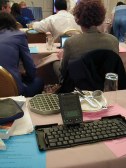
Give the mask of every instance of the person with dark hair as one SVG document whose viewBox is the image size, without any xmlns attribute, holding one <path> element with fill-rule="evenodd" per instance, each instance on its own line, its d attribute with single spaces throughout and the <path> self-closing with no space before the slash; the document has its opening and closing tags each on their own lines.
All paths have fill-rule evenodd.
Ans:
<svg viewBox="0 0 126 168">
<path fill-rule="evenodd" d="M 120 1 L 116 3 L 118 4 L 116 6 L 122 5 L 126 4 L 121 1 Z"/>
<path fill-rule="evenodd" d="M 55 0 L 56 14 L 54 15 L 52 15 L 44 19 L 39 22 L 34 22 L 32 26 L 33 28 L 34 29 L 38 31 L 48 32 L 52 32 L 51 33 L 55 40 L 56 39 L 61 35 L 67 30 L 71 29 L 75 29 L 80 30 L 80 28 L 76 23 L 74 19 L 74 17 L 71 13 L 67 12 L 67 4 L 66 0 Z"/>
<path fill-rule="evenodd" d="M 0 0 L 0 11 L 1 11 L 9 13 L 11 12 L 11 9 L 9 0 Z"/>
<path fill-rule="evenodd" d="M 112 50 L 117 53 L 119 52 L 119 43 L 117 39 L 117 38 L 110 34 L 100 32 L 97 28 L 97 26 L 101 25 L 103 22 L 105 18 L 106 11 L 104 6 L 101 0 L 80 0 L 75 7 L 73 13 L 75 17 L 75 19 L 78 25 L 80 25 L 83 32 L 83 34 L 78 34 L 74 36 L 70 37 L 65 41 L 64 48 L 64 52 L 57 55 L 61 58 L 61 65 L 60 67 L 60 62 L 58 67 L 58 62 L 54 64 L 54 69 L 57 75 L 60 77 L 64 78 L 64 77 L 66 73 L 67 67 L 69 60 L 71 60 L 75 59 L 79 57 L 83 54 L 90 51 L 98 49 L 107 49 Z"/>
<path fill-rule="evenodd" d="M 114 17 L 113 20 L 113 25 L 112 23 L 113 29 L 113 35 L 115 35 L 118 39 L 120 42 L 124 42 L 125 38 L 126 28 L 126 6 L 125 4 L 120 2 L 121 3 L 117 2 L 121 5 L 116 6 L 115 11 Z"/>
<path fill-rule="evenodd" d="M 32 59 L 30 53 L 28 46 L 26 35 L 25 33 L 18 30 L 15 18 L 10 14 L 4 12 L 0 12 L 0 65 L 6 69 L 8 71 L 9 71 L 14 78 L 17 84 L 19 95 L 23 95 L 27 97 L 29 97 L 33 96 L 42 92 L 43 88 L 43 80 L 37 77 L 36 76 L 36 69 Z M 24 71 L 26 71 L 22 74 L 20 73 L 19 68 L 19 62 L 21 61 L 24 67 Z"/>
<path fill-rule="evenodd" d="M 112 19 L 112 21 L 114 16 L 115 10 L 116 7 L 121 5 L 125 5 L 122 1 L 118 1 L 120 2 L 117 2 L 116 6 L 112 9 L 112 14 L 111 12 L 112 17 L 111 15 Z"/>
<path fill-rule="evenodd" d="M 15 17 L 16 21 L 20 23 L 23 27 L 23 28 L 27 28 L 26 23 L 27 25 L 27 22 L 23 17 L 21 14 L 21 9 L 18 3 L 14 3 L 11 8 L 11 14 Z"/>
<path fill-rule="evenodd" d="M 55 7 L 57 11 L 62 10 L 67 10 L 67 5 L 66 1 L 60 0 L 56 0 L 55 3 Z"/>
</svg>

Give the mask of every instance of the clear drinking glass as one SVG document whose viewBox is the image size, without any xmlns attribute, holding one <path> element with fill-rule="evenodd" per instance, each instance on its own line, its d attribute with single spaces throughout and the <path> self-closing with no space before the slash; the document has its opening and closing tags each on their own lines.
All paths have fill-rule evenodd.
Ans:
<svg viewBox="0 0 126 168">
<path fill-rule="evenodd" d="M 108 105 L 110 106 L 116 103 L 117 103 L 117 92 L 116 92 L 118 89 L 118 74 L 112 73 L 107 73 L 105 76 L 104 91 L 105 92 L 109 92 L 107 97 Z M 115 92 L 112 92 L 113 91 Z"/>
<path fill-rule="evenodd" d="M 46 37 L 46 42 L 47 50 L 51 51 L 53 49 L 54 41 L 53 37 Z"/>
</svg>

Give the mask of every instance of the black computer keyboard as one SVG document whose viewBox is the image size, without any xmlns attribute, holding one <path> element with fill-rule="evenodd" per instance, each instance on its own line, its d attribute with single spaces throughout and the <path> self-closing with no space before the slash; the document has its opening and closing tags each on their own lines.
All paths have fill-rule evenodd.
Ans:
<svg viewBox="0 0 126 168">
<path fill-rule="evenodd" d="M 70 147 L 82 144 L 88 144 L 102 141 L 120 138 L 126 136 L 126 123 L 125 118 L 124 118 L 119 115 L 118 116 L 114 116 L 103 118 L 99 120 L 87 122 L 80 123 L 79 125 L 69 125 L 71 126 L 59 125 L 55 124 L 38 126 L 35 127 L 38 145 L 40 150 L 49 150 L 59 148 L 63 148 Z"/>
</svg>

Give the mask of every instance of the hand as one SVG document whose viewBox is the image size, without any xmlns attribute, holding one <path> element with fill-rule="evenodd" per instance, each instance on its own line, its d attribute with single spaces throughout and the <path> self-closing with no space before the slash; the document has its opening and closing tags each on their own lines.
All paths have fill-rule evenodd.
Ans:
<svg viewBox="0 0 126 168">
<path fill-rule="evenodd" d="M 62 60 L 64 52 L 63 48 L 62 50 L 61 48 L 57 54 L 57 58 L 58 56 L 59 60 Z"/>
</svg>

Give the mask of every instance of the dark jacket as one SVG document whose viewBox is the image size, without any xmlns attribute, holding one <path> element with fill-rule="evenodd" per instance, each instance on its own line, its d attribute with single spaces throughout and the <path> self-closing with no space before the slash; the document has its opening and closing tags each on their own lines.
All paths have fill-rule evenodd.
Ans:
<svg viewBox="0 0 126 168">
<path fill-rule="evenodd" d="M 104 88 L 105 74 L 110 72 L 118 74 L 118 89 L 126 89 L 126 75 L 124 67 L 122 62 L 121 59 L 118 54 L 117 54 L 111 50 L 94 50 L 83 55 L 77 59 L 75 60 L 69 61 L 67 72 L 66 77 L 65 75 L 64 81 L 62 85 L 61 92 L 68 92 L 73 91 L 75 86 L 81 89 L 86 90 L 103 90 Z"/>
<path fill-rule="evenodd" d="M 25 88 L 23 81 L 22 83 L 22 78 L 19 69 L 19 62 L 22 61 L 24 68 L 26 72 L 26 76 L 28 81 L 30 82 L 30 81 L 34 80 L 34 79 L 36 75 L 36 69 L 30 54 L 26 37 L 26 34 L 20 31 L 1 30 L 0 33 L 0 65 L 2 66 L 10 72 L 15 79 L 16 80 L 19 92 L 19 94 L 22 94 L 24 92 L 24 88 Z"/>
</svg>

